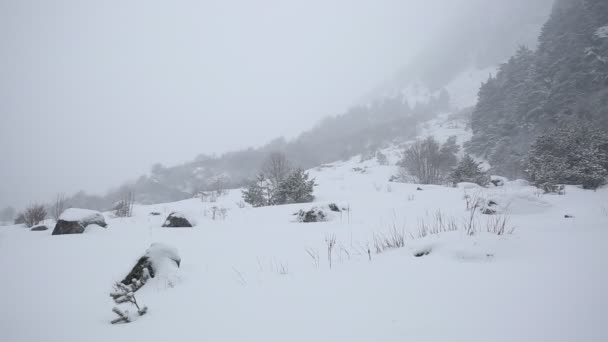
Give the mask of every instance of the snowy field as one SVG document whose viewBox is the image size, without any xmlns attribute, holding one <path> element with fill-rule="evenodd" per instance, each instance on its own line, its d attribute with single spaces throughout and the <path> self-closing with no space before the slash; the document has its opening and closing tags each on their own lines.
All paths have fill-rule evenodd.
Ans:
<svg viewBox="0 0 608 342">
<path fill-rule="evenodd" d="M 134 218 L 113 218 L 106 212 L 107 228 L 91 227 L 83 234 L 52 236 L 50 231 L 32 232 L 22 227 L 3 227 L 0 231 L 0 304 L 0 341 L 408 341 L 608 341 L 608 292 L 608 188 L 592 192 L 568 186 L 565 196 L 543 195 L 521 182 L 509 182 L 505 186 L 490 189 L 423 186 L 387 182 L 397 168 L 355 158 L 310 170 L 318 182 L 316 203 L 259 208 L 240 207 L 240 190 L 233 190 L 213 204 L 196 199 L 158 205 L 136 207 Z M 109 296 L 114 282 L 121 280 L 152 242 L 161 242 L 177 247 L 182 259 L 179 271 L 154 278 L 137 293 L 138 300 L 149 307 L 148 314 L 129 324 L 111 325 L 113 302 Z M 334 202 L 350 211 L 335 213 L 327 223 L 294 223 L 296 211 Z M 463 195 L 498 202 L 498 215 L 475 215 L 476 233 L 470 236 L 463 229 L 470 217 Z M 166 216 L 177 209 L 196 222 L 194 228 L 160 228 Z M 452 220 L 459 230 L 420 236 L 423 224 L 432 232 L 438 209 L 445 220 Z M 375 241 L 395 235 L 405 235 L 405 247 L 376 252 Z M 502 235 L 486 232 L 488 225 L 497 217 L 508 219 L 508 232 Z M 212 219 L 212 206 L 227 208 L 225 218 Z M 326 239 L 336 238 L 330 270 Z M 422 251 L 430 254 L 415 258 Z M 149 215 L 156 210 L 161 216 Z"/>
</svg>

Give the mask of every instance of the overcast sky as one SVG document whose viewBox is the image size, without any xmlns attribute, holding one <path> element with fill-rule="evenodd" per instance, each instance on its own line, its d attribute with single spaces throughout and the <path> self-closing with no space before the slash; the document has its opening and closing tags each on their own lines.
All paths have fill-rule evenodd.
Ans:
<svg viewBox="0 0 608 342">
<path fill-rule="evenodd" d="M 293 137 L 327 115 L 339 114 L 372 88 L 388 78 L 434 39 L 450 20 L 473 2 L 468 0 L 322 0 L 288 1 L 283 0 L 179 1 L 0 0 L 0 206 L 11 204 L 21 206 L 31 201 L 50 199 L 56 191 L 71 193 L 81 189 L 93 192 L 101 192 L 148 171 L 153 163 L 175 164 L 187 161 L 202 153 L 219 153 L 243 147 L 260 145 L 277 136 Z"/>
</svg>

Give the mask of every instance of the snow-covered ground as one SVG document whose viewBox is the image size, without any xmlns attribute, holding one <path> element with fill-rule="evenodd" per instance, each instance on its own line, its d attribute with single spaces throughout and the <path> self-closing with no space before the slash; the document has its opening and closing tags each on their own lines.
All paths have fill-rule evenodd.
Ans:
<svg viewBox="0 0 608 342">
<path fill-rule="evenodd" d="M 116 218 L 110 213 L 104 214 L 108 227 L 88 226 L 84 234 L 51 236 L 52 229 L 36 233 L 22 226 L 0 227 L 0 341 L 293 341 L 607 341 L 608 289 L 608 187 L 594 192 L 568 186 L 565 195 L 543 195 L 523 181 L 508 181 L 504 186 L 484 189 L 467 183 L 457 188 L 388 182 L 397 170 L 403 147 L 395 146 L 383 150 L 389 165 L 379 165 L 376 159 L 362 161 L 360 156 L 309 170 L 317 182 L 315 203 L 256 208 L 243 205 L 240 189 L 232 190 L 212 203 L 194 199 L 171 203 L 135 207 L 133 218 Z M 136 293 L 137 300 L 149 308 L 148 313 L 130 324 L 111 325 L 113 302 L 109 295 L 114 282 L 122 280 L 153 242 L 173 247 L 171 260 L 181 260 L 178 271 L 160 272 Z M 463 124 L 444 115 L 420 127 L 419 137 L 435 136 L 440 142 L 455 134 L 459 144 L 471 138 Z M 347 210 L 330 213 L 328 223 L 297 223 L 295 213 L 315 207 L 327 208 L 331 202 Z M 161 228 L 167 216 L 175 211 L 195 225 L 191 228 Z M 483 215 L 477 210 L 472 220 L 467 205 L 477 198 L 484 207 L 492 200 L 498 215 Z M 400 248 L 385 248 L 402 238 L 406 241 Z M 505 235 L 487 231 L 499 229 L 505 221 Z M 329 254 L 327 242 L 335 239 L 335 246 Z M 466 228 L 472 226 L 475 232 L 469 235 Z"/>
<path fill-rule="evenodd" d="M 159 205 L 137 206 L 132 218 L 113 218 L 107 213 L 108 228 L 95 227 L 80 235 L 51 236 L 51 230 L 36 233 L 20 226 L 0 228 L 0 304 L 0 341 L 15 341 L 373 341 L 608 341 L 607 313 L 608 303 L 608 188 L 594 192 L 568 187 L 565 196 L 543 195 L 521 182 L 511 182 L 503 187 L 490 189 L 423 186 L 387 182 L 396 166 L 380 166 L 373 160 L 362 162 L 355 158 L 349 161 L 329 164 L 310 171 L 317 181 L 317 203 L 259 208 L 241 207 L 240 190 L 233 190 L 214 203 L 203 203 L 197 199 Z M 114 281 L 121 280 L 154 241 L 176 247 L 182 259 L 178 273 L 155 278 L 136 294 L 139 301 L 150 308 L 147 314 L 131 324 L 111 325 L 113 303 L 109 295 Z M 479 232 L 469 237 L 462 228 L 469 216 L 463 197 L 465 193 L 499 203 L 499 218 L 506 211 L 513 233 L 499 236 L 484 231 L 494 216 L 477 215 Z M 293 212 L 332 202 L 351 211 L 335 214 L 332 221 L 320 223 L 295 223 Z M 453 219 L 459 230 L 419 237 L 421 224 L 433 227 L 438 210 L 446 221 Z M 404 247 L 377 254 L 374 241 L 404 231 L 406 239 Z M 197 221 L 195 228 L 160 228 L 166 216 L 176 210 Z M 330 270 L 326 239 L 336 236 Z M 213 206 L 227 209 L 224 220 L 216 209 L 216 220 L 212 220 Z M 413 255 L 424 251 L 431 253 L 418 258 Z M 386 151 L 393 163 L 398 156 Z"/>
</svg>

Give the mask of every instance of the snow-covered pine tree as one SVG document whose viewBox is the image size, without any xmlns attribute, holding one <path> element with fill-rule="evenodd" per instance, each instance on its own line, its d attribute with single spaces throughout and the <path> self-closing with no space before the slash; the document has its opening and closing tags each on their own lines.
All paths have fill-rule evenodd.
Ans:
<svg viewBox="0 0 608 342">
<path fill-rule="evenodd" d="M 242 191 L 243 200 L 254 207 L 260 207 L 270 205 L 272 204 L 272 193 L 269 180 L 265 176 L 264 174 L 260 173 L 256 178 L 256 179 L 250 182 L 246 189 Z"/>
<path fill-rule="evenodd" d="M 538 187 L 547 184 L 579 184 L 588 189 L 595 189 L 606 182 L 608 175 L 608 134 L 601 130 L 580 125 L 554 129 L 538 137 L 532 146 L 528 154 L 527 171 L 530 178 Z"/>
<path fill-rule="evenodd" d="M 488 175 L 484 172 L 480 166 L 480 163 L 476 162 L 470 155 L 466 154 L 460 161 L 455 169 L 451 172 L 450 176 L 450 180 L 454 185 L 461 182 L 466 182 L 475 183 L 484 186 L 488 184 L 489 180 Z"/>
<path fill-rule="evenodd" d="M 277 204 L 298 203 L 303 203 L 312 202 L 314 199 L 313 193 L 315 184 L 313 179 L 309 181 L 309 174 L 300 168 L 298 168 L 293 170 L 279 186 L 276 198 Z"/>
</svg>

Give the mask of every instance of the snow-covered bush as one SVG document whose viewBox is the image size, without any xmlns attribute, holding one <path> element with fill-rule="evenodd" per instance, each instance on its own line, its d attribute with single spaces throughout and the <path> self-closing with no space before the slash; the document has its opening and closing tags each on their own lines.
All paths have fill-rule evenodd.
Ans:
<svg viewBox="0 0 608 342">
<path fill-rule="evenodd" d="M 301 209 L 297 214 L 297 221 L 302 223 L 319 222 L 324 222 L 328 220 L 328 213 L 322 208 L 318 207 L 314 207 L 307 211 Z"/>
<path fill-rule="evenodd" d="M 30 228 L 36 225 L 47 218 L 47 211 L 43 205 L 34 204 L 26 208 L 23 214 L 24 222 L 26 226 Z"/>
</svg>

